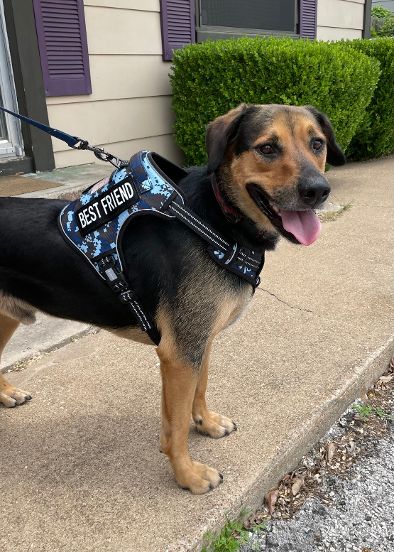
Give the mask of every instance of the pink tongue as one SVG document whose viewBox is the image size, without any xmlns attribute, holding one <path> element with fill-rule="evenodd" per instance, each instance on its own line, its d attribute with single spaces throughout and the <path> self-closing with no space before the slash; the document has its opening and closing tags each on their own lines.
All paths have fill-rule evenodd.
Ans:
<svg viewBox="0 0 394 552">
<path fill-rule="evenodd" d="M 302 245 L 309 245 L 316 241 L 320 234 L 321 226 L 320 221 L 313 210 L 301 211 L 281 211 L 280 212 L 284 229 L 291 233 Z"/>
</svg>

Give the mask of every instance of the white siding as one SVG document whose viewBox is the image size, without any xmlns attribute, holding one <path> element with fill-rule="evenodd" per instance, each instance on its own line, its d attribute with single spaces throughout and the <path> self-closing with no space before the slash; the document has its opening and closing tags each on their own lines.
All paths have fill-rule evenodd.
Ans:
<svg viewBox="0 0 394 552">
<path fill-rule="evenodd" d="M 162 61 L 162 53 L 159 0 L 84 0 L 92 89 L 92 95 L 56 97 L 47 98 L 49 120 L 51 125 L 89 140 L 91 144 L 100 145 L 112 153 L 126 159 L 138 149 L 153 149 L 179 162 L 181 155 L 174 142 L 169 77 L 170 63 Z M 63 142 L 53 139 L 56 166 L 59 167 L 91 162 L 95 159 L 89 153 L 70 150 Z"/>
<path fill-rule="evenodd" d="M 362 36 L 364 21 L 364 10 L 365 0 L 318 0 L 317 19 L 317 38 L 320 40 L 333 40 L 361 38 Z"/>
</svg>

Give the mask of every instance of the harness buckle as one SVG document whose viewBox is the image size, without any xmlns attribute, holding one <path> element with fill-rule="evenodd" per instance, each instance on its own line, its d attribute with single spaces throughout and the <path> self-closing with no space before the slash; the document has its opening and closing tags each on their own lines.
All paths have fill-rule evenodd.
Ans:
<svg viewBox="0 0 394 552">
<path fill-rule="evenodd" d="M 115 258 L 111 255 L 102 258 L 98 263 L 99 268 L 100 272 L 105 279 L 112 290 L 118 293 L 123 292 L 127 290 L 128 286 L 127 282 L 122 273 L 119 273 L 116 267 Z"/>
</svg>

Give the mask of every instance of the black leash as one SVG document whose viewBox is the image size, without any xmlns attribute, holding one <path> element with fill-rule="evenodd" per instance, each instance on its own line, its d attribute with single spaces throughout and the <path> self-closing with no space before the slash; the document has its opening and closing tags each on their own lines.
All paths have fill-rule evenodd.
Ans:
<svg viewBox="0 0 394 552">
<path fill-rule="evenodd" d="M 128 163 L 109 153 L 97 146 L 91 146 L 87 140 L 69 134 L 44 124 L 31 118 L 19 114 L 0 106 L 0 110 L 13 116 L 26 123 L 31 125 L 48 134 L 66 143 L 71 149 L 85 150 L 92 151 L 97 158 L 102 161 L 108 162 L 117 168 L 124 166 L 127 166 Z"/>
</svg>

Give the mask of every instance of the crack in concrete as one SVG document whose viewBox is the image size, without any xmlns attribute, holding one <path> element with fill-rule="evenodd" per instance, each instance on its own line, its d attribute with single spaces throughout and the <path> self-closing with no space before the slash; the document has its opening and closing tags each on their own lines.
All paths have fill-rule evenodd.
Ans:
<svg viewBox="0 0 394 552">
<path fill-rule="evenodd" d="M 257 291 L 263 291 L 269 294 L 270 296 L 274 297 L 277 301 L 282 303 L 292 309 L 310 313 L 313 313 L 313 311 L 309 309 L 301 307 L 295 305 L 291 305 L 291 304 L 281 299 L 275 294 L 264 288 L 258 286 Z"/>
<path fill-rule="evenodd" d="M 392 206 L 390 205 L 382 205 L 368 204 L 354 203 L 353 205 L 357 207 L 370 207 L 382 209 L 392 209 Z"/>
</svg>

